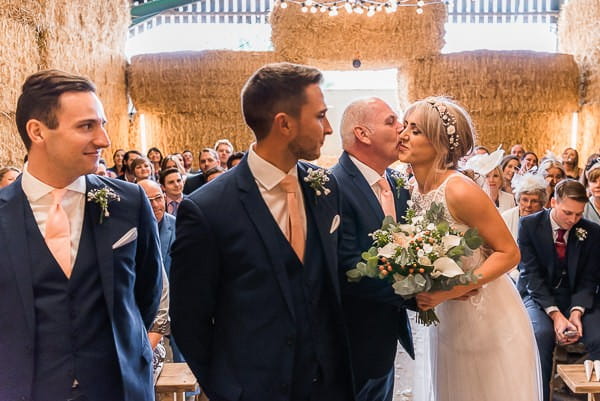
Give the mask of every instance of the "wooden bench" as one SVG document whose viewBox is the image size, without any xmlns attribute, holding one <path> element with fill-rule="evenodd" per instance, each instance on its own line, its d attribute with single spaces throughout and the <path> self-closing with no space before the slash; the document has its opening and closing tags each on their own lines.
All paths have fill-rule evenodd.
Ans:
<svg viewBox="0 0 600 401">
<path fill-rule="evenodd" d="M 155 385 L 155 391 L 157 396 L 157 400 L 164 401 L 186 401 L 185 392 L 195 392 L 199 390 L 198 382 L 186 363 L 165 363 L 161 372 Z"/>
<path fill-rule="evenodd" d="M 557 372 L 571 390 L 575 393 L 581 393 L 588 394 L 588 401 L 600 401 L 600 382 L 594 381 L 587 381 L 583 364 L 569 365 L 563 365 L 559 364 L 557 367 Z"/>
</svg>

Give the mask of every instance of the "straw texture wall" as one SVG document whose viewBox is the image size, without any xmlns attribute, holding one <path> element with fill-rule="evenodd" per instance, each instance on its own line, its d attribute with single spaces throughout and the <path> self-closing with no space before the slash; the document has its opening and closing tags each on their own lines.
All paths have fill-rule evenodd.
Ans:
<svg viewBox="0 0 600 401">
<path fill-rule="evenodd" d="M 569 144 L 572 113 L 578 111 L 578 69 L 572 57 L 568 55 L 527 52 L 507 52 L 477 51 L 451 54 L 417 60 L 403 64 L 399 69 L 399 102 L 404 108 L 406 103 L 431 95 L 447 95 L 457 100 L 471 113 L 479 135 L 478 142 L 492 148 L 502 145 L 506 149 L 515 143 L 522 143 L 542 156 L 547 148 L 560 151 Z"/>
<path fill-rule="evenodd" d="M 14 113 L 21 86 L 27 76 L 41 69 L 56 68 L 88 76 L 95 82 L 109 121 L 107 129 L 115 146 L 128 141 L 128 130 L 124 50 L 129 19 L 128 0 L 113 0 L 106 2 L 75 2 L 67 0 L 0 0 L 0 37 L 7 38 L 0 45 L 0 111 L 1 119 L 0 164 L 21 164 L 25 150 L 9 118 Z"/>
<path fill-rule="evenodd" d="M 299 7 L 294 5 L 285 9 L 275 8 L 270 17 L 272 28 L 272 41 L 279 58 L 283 60 L 311 64 L 317 64 L 324 69 L 352 69 L 352 60 L 358 58 L 363 62 L 362 69 L 376 69 L 395 66 L 399 60 L 403 60 L 434 55 L 439 53 L 444 44 L 444 25 L 447 15 L 445 5 L 440 4 L 425 6 L 423 14 L 417 16 L 415 7 L 401 7 L 394 13 L 379 12 L 371 17 L 354 13 L 350 14 L 341 8 L 338 15 L 332 18 L 326 13 L 302 13 Z"/>
<path fill-rule="evenodd" d="M 559 51 L 572 54 L 579 66 L 581 82 L 580 100 L 583 106 L 579 118 L 578 150 L 580 149 L 584 159 L 590 154 L 598 151 L 600 147 L 598 140 L 600 136 L 600 24 L 600 2 L 596 0 L 571 0 L 562 8 L 559 20 Z"/>
<path fill-rule="evenodd" d="M 130 94 L 137 111 L 136 120 L 132 132 L 139 132 L 139 116 L 144 113 L 146 126 L 146 142 L 148 146 L 158 146 L 165 154 L 188 149 L 196 151 L 204 147 L 212 147 L 217 139 L 226 138 L 231 140 L 236 149 L 246 148 L 253 139 L 252 133 L 246 126 L 241 115 L 240 100 L 240 93 L 244 84 L 253 72 L 264 64 L 275 61 L 274 53 L 268 52 L 203 51 L 205 52 L 183 52 L 164 54 L 140 55 L 132 58 L 129 71 Z"/>
</svg>

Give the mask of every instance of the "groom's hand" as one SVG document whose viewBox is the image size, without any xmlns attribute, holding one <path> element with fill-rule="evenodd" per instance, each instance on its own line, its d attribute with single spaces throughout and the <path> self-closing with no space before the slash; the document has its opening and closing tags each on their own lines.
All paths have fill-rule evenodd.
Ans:
<svg viewBox="0 0 600 401">
<path fill-rule="evenodd" d="M 577 331 L 577 327 L 572 323 L 559 311 L 551 312 L 551 318 L 553 319 L 554 327 L 555 334 L 557 343 L 564 345 L 575 343 L 579 340 L 579 336 L 573 336 L 567 337 L 564 333 L 568 331 Z"/>
</svg>

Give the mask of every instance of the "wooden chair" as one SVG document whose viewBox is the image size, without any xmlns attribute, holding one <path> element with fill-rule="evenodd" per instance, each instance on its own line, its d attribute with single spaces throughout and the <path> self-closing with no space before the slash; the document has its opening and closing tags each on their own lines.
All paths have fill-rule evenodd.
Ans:
<svg viewBox="0 0 600 401">
<path fill-rule="evenodd" d="M 165 363 L 155 385 L 155 391 L 157 396 L 157 400 L 162 401 L 186 401 L 185 392 L 197 392 L 199 388 L 198 382 L 186 363 Z"/>
<path fill-rule="evenodd" d="M 571 390 L 575 393 L 580 393 L 588 394 L 588 401 L 600 401 L 600 382 L 592 381 L 587 381 L 583 364 L 566 365 L 560 364 L 557 367 L 557 372 Z"/>
<path fill-rule="evenodd" d="M 550 395 L 549 399 L 553 400 L 553 395 L 556 390 L 560 390 L 564 388 L 566 383 L 562 377 L 559 374 L 557 370 L 557 366 L 571 364 L 582 364 L 587 357 L 584 344 L 580 342 L 567 345 L 555 345 L 553 353 L 552 370 L 550 384 Z"/>
</svg>

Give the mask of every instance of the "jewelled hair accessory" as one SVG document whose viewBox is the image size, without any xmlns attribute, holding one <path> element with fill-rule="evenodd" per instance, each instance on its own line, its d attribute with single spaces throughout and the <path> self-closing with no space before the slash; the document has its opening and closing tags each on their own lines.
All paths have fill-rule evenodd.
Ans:
<svg viewBox="0 0 600 401">
<path fill-rule="evenodd" d="M 447 107 L 443 103 L 432 101 L 428 101 L 429 105 L 430 103 L 434 109 L 436 109 L 440 116 L 443 126 L 445 127 L 449 142 L 449 149 L 452 150 L 456 149 L 459 145 L 459 140 L 458 135 L 456 131 L 456 119 L 453 115 L 449 113 Z"/>
</svg>

